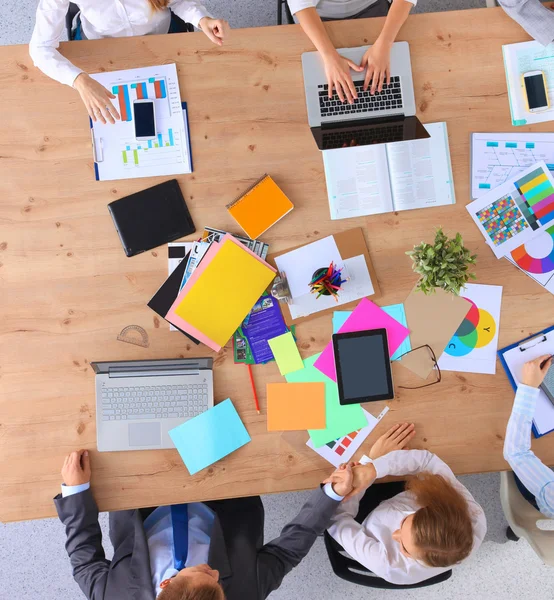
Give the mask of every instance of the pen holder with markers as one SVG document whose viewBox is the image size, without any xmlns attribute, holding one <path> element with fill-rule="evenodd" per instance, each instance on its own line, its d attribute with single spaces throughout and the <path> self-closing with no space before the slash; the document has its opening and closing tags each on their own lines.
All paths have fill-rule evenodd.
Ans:
<svg viewBox="0 0 554 600">
<path fill-rule="evenodd" d="M 313 273 L 311 282 L 309 284 L 311 293 L 316 294 L 316 300 L 322 296 L 332 296 L 338 303 L 338 297 L 343 285 L 348 279 L 344 271 L 344 267 L 339 267 L 332 262 L 328 267 L 322 267 L 318 269 Z"/>
</svg>

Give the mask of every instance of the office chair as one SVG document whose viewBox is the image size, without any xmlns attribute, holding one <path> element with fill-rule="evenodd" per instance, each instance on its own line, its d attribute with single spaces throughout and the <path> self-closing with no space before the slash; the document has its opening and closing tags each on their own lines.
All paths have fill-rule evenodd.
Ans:
<svg viewBox="0 0 554 600">
<path fill-rule="evenodd" d="M 452 575 L 452 569 L 417 584 L 393 584 L 377 576 L 353 559 L 344 555 L 344 548 L 337 542 L 325 530 L 324 535 L 324 541 L 329 560 L 334 573 L 340 578 L 351 583 L 368 587 L 383 589 L 411 589 L 431 586 L 448 580 Z M 389 482 L 391 483 L 375 484 L 380 488 L 380 501 L 390 498 L 404 490 L 404 482 Z M 375 507 L 375 503 L 364 502 L 370 488 L 361 500 L 359 511 L 355 520 L 361 523 Z"/>
<path fill-rule="evenodd" d="M 509 525 L 507 535 L 510 540 L 515 541 L 520 538 L 525 538 L 533 550 L 546 565 L 554 566 L 554 530 L 540 529 L 539 524 L 549 523 L 554 525 L 554 519 L 549 519 L 532 506 L 522 495 L 517 486 L 513 472 L 500 472 L 500 498 L 505 517 Z"/>
<path fill-rule="evenodd" d="M 282 26 L 283 22 L 282 20 L 283 12 L 283 5 L 284 7 L 288 25 L 289 24 L 294 24 L 295 22 L 287 2 L 287 0 L 278 0 L 277 5 L 278 5 L 277 24 Z"/>
</svg>

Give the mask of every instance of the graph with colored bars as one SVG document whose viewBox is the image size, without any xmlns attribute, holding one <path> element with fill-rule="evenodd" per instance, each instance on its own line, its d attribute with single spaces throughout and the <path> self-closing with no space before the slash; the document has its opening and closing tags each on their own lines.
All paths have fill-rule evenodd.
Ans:
<svg viewBox="0 0 554 600">
<path fill-rule="evenodd" d="M 554 171 L 554 134 L 545 133 L 533 134 L 488 134 L 474 133 L 472 139 L 472 197 L 477 198 L 482 196 L 492 189 L 515 177 L 521 172 L 540 161 L 544 161 L 550 171 Z"/>
<path fill-rule="evenodd" d="M 176 136 L 178 139 L 179 134 L 173 132 L 173 128 L 168 128 L 167 132 L 158 133 L 155 139 L 139 143 L 133 139 L 125 143 L 125 147 L 122 151 L 122 159 L 124 167 L 154 166 L 158 161 L 168 165 L 172 161 L 176 163 L 183 161 L 182 153 L 180 145 L 176 143 Z"/>
<path fill-rule="evenodd" d="M 165 118 L 171 115 L 170 104 L 168 101 L 167 86 L 165 78 L 157 78 L 151 77 L 146 80 L 133 82 L 121 83 L 112 86 L 112 93 L 118 97 L 118 104 L 121 120 L 129 122 L 133 120 L 132 104 L 134 100 L 150 99 L 155 100 L 156 118 Z"/>
</svg>

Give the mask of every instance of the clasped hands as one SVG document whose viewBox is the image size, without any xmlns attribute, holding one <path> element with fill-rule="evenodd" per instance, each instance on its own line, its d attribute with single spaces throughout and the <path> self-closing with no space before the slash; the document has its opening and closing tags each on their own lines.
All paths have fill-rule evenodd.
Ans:
<svg viewBox="0 0 554 600">
<path fill-rule="evenodd" d="M 358 462 L 342 463 L 323 483 L 330 483 L 334 491 L 337 495 L 343 496 L 345 500 L 365 491 L 376 479 L 377 473 L 373 464 L 362 465 Z M 407 423 L 394 425 L 374 443 L 369 453 L 369 458 L 374 460 L 393 451 L 405 449 L 415 434 L 415 425 Z"/>
</svg>

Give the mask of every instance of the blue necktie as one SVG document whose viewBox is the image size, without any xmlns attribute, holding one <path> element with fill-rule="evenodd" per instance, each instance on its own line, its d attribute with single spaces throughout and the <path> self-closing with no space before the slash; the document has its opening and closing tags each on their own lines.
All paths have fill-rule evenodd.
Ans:
<svg viewBox="0 0 554 600">
<path fill-rule="evenodd" d="M 174 568 L 179 571 L 186 567 L 185 565 L 188 553 L 188 512 L 186 504 L 180 504 L 171 506 L 171 514 L 173 531 L 174 551 Z"/>
</svg>

